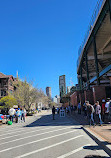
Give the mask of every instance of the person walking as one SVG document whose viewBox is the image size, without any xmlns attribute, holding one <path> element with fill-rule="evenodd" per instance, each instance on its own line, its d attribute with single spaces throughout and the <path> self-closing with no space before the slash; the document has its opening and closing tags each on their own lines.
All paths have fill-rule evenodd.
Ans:
<svg viewBox="0 0 111 158">
<path fill-rule="evenodd" d="M 99 105 L 99 101 L 98 101 L 95 103 L 96 107 L 96 115 L 98 120 L 99 118 L 100 125 L 102 125 L 101 112 L 101 106 Z"/>
<path fill-rule="evenodd" d="M 93 106 L 90 104 L 89 105 L 89 101 L 86 101 L 87 109 L 87 115 L 89 122 L 90 127 L 92 122 L 93 122 L 93 127 L 95 124 L 94 120 L 93 115 L 95 111 Z"/>
<path fill-rule="evenodd" d="M 83 105 L 84 112 L 84 116 L 87 116 L 87 108 L 86 101 Z"/>
<path fill-rule="evenodd" d="M 81 103 L 79 103 L 78 106 L 78 114 L 81 114 Z"/>
<path fill-rule="evenodd" d="M 18 117 L 18 123 L 22 122 L 21 121 L 21 111 L 19 107 L 18 110 L 16 113 L 16 114 Z"/>
<path fill-rule="evenodd" d="M 52 112 L 53 116 L 53 120 L 55 120 L 55 107 L 53 105 Z"/>
<path fill-rule="evenodd" d="M 57 111 L 58 116 L 59 114 L 59 112 L 60 110 L 58 106 Z"/>
<path fill-rule="evenodd" d="M 106 105 L 104 98 L 102 101 L 102 120 L 104 123 L 105 119 L 105 103 Z"/>
<path fill-rule="evenodd" d="M 21 121 L 24 121 L 25 123 L 25 118 L 26 112 L 25 108 L 22 108 L 21 113 Z"/>
<path fill-rule="evenodd" d="M 14 108 L 12 108 L 14 107 L 10 108 L 9 113 L 10 117 L 9 115 L 10 122 L 11 120 L 13 123 L 13 119 L 16 112 Z"/>
<path fill-rule="evenodd" d="M 108 124 L 109 120 L 109 115 L 110 103 L 110 98 L 108 98 L 106 103 L 105 106 L 105 122 L 107 122 Z"/>
<path fill-rule="evenodd" d="M 18 122 L 18 117 L 17 112 L 18 114 L 18 109 L 16 109 L 15 117 L 16 121 L 17 124 Z"/>
</svg>

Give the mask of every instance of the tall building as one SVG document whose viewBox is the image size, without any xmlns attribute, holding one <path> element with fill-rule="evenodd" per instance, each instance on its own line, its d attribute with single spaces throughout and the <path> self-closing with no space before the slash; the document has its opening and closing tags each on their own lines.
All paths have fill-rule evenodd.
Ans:
<svg viewBox="0 0 111 158">
<path fill-rule="evenodd" d="M 61 97 L 66 94 L 66 86 L 65 75 L 61 75 L 63 76 L 59 76 L 59 87 L 60 97 Z"/>
<path fill-rule="evenodd" d="M 70 93 L 71 91 L 71 86 L 67 86 L 67 93 Z"/>
<path fill-rule="evenodd" d="M 56 95 L 53 99 L 53 103 L 54 101 L 56 104 L 60 104 L 60 96 Z"/>
<path fill-rule="evenodd" d="M 51 87 L 46 87 L 46 94 L 50 99 L 51 97 Z"/>
</svg>

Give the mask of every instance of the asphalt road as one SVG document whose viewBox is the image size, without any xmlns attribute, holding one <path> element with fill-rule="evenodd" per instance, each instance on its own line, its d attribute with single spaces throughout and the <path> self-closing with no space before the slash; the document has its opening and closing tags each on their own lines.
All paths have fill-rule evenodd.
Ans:
<svg viewBox="0 0 111 158">
<path fill-rule="evenodd" d="M 96 144 L 83 130 L 79 124 L 75 121 L 69 118 L 70 117 L 60 118 L 57 114 L 54 121 L 53 119 L 52 121 L 52 116 L 50 112 L 47 112 L 45 115 L 32 117 L 29 119 L 27 119 L 26 123 L 16 124 L 11 125 L 13 126 L 6 126 L 0 127 L 0 158 L 20 158 L 24 157 L 31 158 L 66 158 L 64 157 L 71 158 L 84 158 L 85 156 L 92 155 L 100 155 L 105 157 L 109 157 L 101 148 L 101 147 Z"/>
</svg>

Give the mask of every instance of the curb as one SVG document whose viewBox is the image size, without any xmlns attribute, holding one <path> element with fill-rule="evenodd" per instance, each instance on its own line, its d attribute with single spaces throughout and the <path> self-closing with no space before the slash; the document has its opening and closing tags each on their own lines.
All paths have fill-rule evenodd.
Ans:
<svg viewBox="0 0 111 158">
<path fill-rule="evenodd" d="M 84 127 L 81 128 L 95 141 L 98 145 L 102 147 L 105 152 L 111 157 L 111 145 L 109 144 L 108 146 L 108 142 L 104 140 L 92 132 L 91 130 Z"/>
<path fill-rule="evenodd" d="M 91 137 L 89 138 L 92 138 L 100 147 L 101 145 L 101 147 L 111 158 L 111 144 L 110 143 L 108 144 L 107 140 L 106 140 L 102 138 L 99 138 L 101 137 L 97 134 L 93 134 L 95 133 L 93 132 L 89 129 L 83 125 L 81 125 L 81 127 L 86 133 L 87 134 Z M 72 116 L 70 116 L 68 117 L 74 119 L 74 117 Z M 79 125 L 80 123 L 79 122 L 75 120 L 75 123 L 76 121 Z"/>
</svg>

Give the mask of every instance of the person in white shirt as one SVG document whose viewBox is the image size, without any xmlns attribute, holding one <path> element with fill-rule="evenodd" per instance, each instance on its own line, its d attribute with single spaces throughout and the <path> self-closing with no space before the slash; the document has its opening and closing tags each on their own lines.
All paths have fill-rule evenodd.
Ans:
<svg viewBox="0 0 111 158">
<path fill-rule="evenodd" d="M 110 98 L 108 98 L 106 103 L 105 106 L 105 119 L 108 123 L 109 119 L 109 114 L 110 102 Z"/>
<path fill-rule="evenodd" d="M 13 123 L 13 118 L 16 112 L 14 108 L 12 108 L 14 107 L 10 108 L 9 112 L 10 118 L 9 116 L 10 122 L 11 120 Z"/>
</svg>

